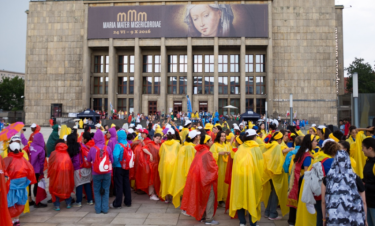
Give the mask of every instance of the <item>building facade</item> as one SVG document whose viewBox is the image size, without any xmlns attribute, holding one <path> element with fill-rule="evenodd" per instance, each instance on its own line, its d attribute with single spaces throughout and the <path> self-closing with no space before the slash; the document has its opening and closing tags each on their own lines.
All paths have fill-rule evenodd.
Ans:
<svg viewBox="0 0 375 226">
<path fill-rule="evenodd" d="M 275 0 L 263 1 L 168 1 L 137 1 L 62 1 L 30 2 L 27 26 L 27 33 L 25 103 L 26 123 L 46 124 L 51 114 L 51 103 L 61 103 L 63 112 L 79 112 L 87 108 L 109 111 L 110 108 L 137 113 L 151 114 L 158 112 L 164 114 L 173 111 L 187 111 L 187 95 L 191 98 L 193 111 L 218 111 L 222 114 L 228 113 L 223 107 L 230 104 L 239 108 L 229 112 L 233 114 L 242 113 L 250 109 L 264 115 L 267 102 L 268 115 L 284 117 L 289 109 L 289 96 L 291 92 L 294 97 L 294 109 L 299 119 L 309 119 L 310 122 L 331 124 L 337 121 L 337 94 L 343 91 L 343 58 L 342 13 L 343 7 L 334 5 L 334 0 L 300 1 Z M 253 20 L 267 23 L 259 29 L 266 29 L 266 35 L 253 35 L 252 31 L 259 25 L 251 22 L 241 27 L 236 27 L 237 36 L 202 37 L 175 34 L 166 28 L 155 37 L 143 36 L 128 37 L 125 22 L 125 29 L 117 30 L 110 26 L 121 26 L 117 22 L 126 20 L 120 12 L 113 15 L 117 23 L 103 22 L 99 31 L 93 25 L 100 19 L 98 12 L 108 12 L 105 10 L 130 10 L 135 6 L 138 12 L 152 10 L 145 15 L 151 20 L 153 8 L 168 15 L 176 15 L 170 20 L 162 21 L 162 26 L 177 20 L 179 14 L 187 12 L 191 5 L 208 5 L 215 10 L 218 5 L 234 10 L 233 24 L 240 23 L 235 14 L 241 8 L 262 6 L 265 11 L 264 18 Z M 138 14 L 138 20 L 147 21 L 143 16 Z M 173 14 L 169 9 L 183 9 Z M 191 15 L 192 21 L 198 20 Z M 251 33 L 248 37 L 246 31 Z"/>
<path fill-rule="evenodd" d="M 4 79 L 2 78 L 6 78 L 6 77 L 11 79 L 18 76 L 20 78 L 24 79 L 25 77 L 25 73 L 16 72 L 3 70 L 0 70 L 0 82 Z"/>
</svg>

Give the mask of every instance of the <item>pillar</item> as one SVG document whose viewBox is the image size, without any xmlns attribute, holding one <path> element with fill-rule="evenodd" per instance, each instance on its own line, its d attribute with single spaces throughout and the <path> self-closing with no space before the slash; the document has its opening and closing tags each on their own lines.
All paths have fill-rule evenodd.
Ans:
<svg viewBox="0 0 375 226">
<path fill-rule="evenodd" d="M 218 69 L 218 62 L 219 48 L 218 37 L 215 37 L 214 40 L 214 112 L 218 111 L 219 104 L 218 97 L 218 74 L 219 76 Z"/>
<path fill-rule="evenodd" d="M 91 50 L 88 46 L 87 36 L 87 32 L 84 32 L 83 45 L 83 68 L 82 85 L 83 89 L 82 94 L 82 104 L 84 109 L 83 110 L 90 108 L 90 90 L 91 92 L 90 83 L 90 72 Z M 87 30 L 88 6 L 88 4 L 85 4 L 85 15 L 86 21 L 84 27 L 85 25 L 85 30 Z"/>
<path fill-rule="evenodd" d="M 114 110 L 116 106 L 116 104 L 115 103 L 117 95 L 116 94 L 116 90 L 115 86 L 116 82 L 116 68 L 117 63 L 116 54 L 116 50 L 114 47 L 113 42 L 114 42 L 113 38 L 110 38 L 109 41 L 109 68 L 108 79 L 109 77 L 108 86 L 108 107 L 109 111 L 107 115 L 112 116 L 111 107 L 111 103 Z"/>
<path fill-rule="evenodd" d="M 139 44 L 139 38 L 135 38 L 134 55 L 135 60 L 134 77 L 134 114 L 141 113 L 141 112 L 142 102 L 141 104 L 142 98 L 142 75 L 141 71 L 142 67 L 142 61 L 141 50 Z"/>
<path fill-rule="evenodd" d="M 188 37 L 187 50 L 187 95 L 188 95 L 190 99 L 192 104 L 193 104 L 193 74 L 192 76 L 193 68 L 193 62 L 192 43 L 192 38 L 190 37 Z"/>
<path fill-rule="evenodd" d="M 241 37 L 240 57 L 240 113 L 245 113 L 247 109 L 246 108 L 246 82 L 245 78 L 246 74 L 245 69 L 245 58 L 246 52 L 245 37 Z"/>
<path fill-rule="evenodd" d="M 161 77 L 161 81 L 160 88 L 161 88 L 160 93 L 160 98 L 157 104 L 158 104 L 158 108 L 161 112 L 163 115 L 163 113 L 166 114 L 168 110 L 166 109 L 168 108 L 167 103 L 167 66 L 168 68 L 167 62 L 167 58 L 165 42 L 165 38 L 163 36 L 161 39 L 161 45 L 160 49 L 161 57 L 161 69 L 160 73 Z"/>
<path fill-rule="evenodd" d="M 272 118 L 273 113 L 274 113 L 273 107 L 274 91 L 273 93 L 274 86 L 273 65 L 273 53 L 272 26 L 273 28 L 272 21 L 272 1 L 268 1 L 268 20 L 269 28 L 268 26 L 269 34 L 269 42 L 267 48 L 267 59 L 266 64 L 267 62 L 267 69 L 266 67 L 267 72 L 266 81 L 267 81 L 266 86 L 266 90 L 267 96 L 266 100 L 268 109 L 267 108 L 268 116 Z M 256 106 L 256 102 L 255 101 L 254 106 Z"/>
</svg>

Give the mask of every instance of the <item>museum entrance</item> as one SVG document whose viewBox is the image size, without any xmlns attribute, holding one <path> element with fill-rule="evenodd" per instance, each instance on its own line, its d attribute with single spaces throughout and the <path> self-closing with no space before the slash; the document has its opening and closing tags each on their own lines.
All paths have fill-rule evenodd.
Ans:
<svg viewBox="0 0 375 226">
<path fill-rule="evenodd" d="M 173 109 L 174 115 L 177 115 L 177 113 L 182 112 L 182 101 L 174 101 L 173 105 Z"/>
<path fill-rule="evenodd" d="M 203 112 L 201 111 L 207 112 L 208 110 L 208 102 L 206 101 L 200 101 L 199 104 L 199 112 Z"/>
<path fill-rule="evenodd" d="M 148 104 L 148 114 L 149 116 L 153 114 L 156 114 L 157 112 L 157 101 L 149 101 Z"/>
</svg>

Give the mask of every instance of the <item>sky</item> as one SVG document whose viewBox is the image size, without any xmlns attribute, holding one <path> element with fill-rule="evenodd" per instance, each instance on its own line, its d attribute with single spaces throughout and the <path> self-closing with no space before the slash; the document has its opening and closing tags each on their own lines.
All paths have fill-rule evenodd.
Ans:
<svg viewBox="0 0 375 226">
<path fill-rule="evenodd" d="M 375 0 L 336 0 L 336 5 L 344 5 L 343 17 L 344 23 L 344 66 L 348 67 L 355 57 L 363 59 L 374 67 L 375 63 L 375 27 L 374 23 L 375 19 Z M 25 12 L 28 8 L 29 0 L 0 0 L 0 69 L 19 72 L 25 72 L 26 37 L 27 15 Z"/>
</svg>

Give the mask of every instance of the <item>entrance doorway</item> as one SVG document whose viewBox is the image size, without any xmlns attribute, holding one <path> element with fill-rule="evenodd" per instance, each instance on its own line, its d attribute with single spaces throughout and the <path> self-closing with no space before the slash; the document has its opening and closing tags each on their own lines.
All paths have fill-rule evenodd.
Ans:
<svg viewBox="0 0 375 226">
<path fill-rule="evenodd" d="M 182 101 L 174 101 L 173 105 L 173 109 L 174 115 L 178 115 L 176 114 L 182 111 Z"/>
<path fill-rule="evenodd" d="M 148 115 L 156 114 L 157 112 L 157 101 L 149 101 L 148 104 Z"/>
<path fill-rule="evenodd" d="M 207 101 L 200 101 L 199 104 L 199 112 L 203 112 L 201 111 L 207 112 L 208 110 L 208 105 Z"/>
<path fill-rule="evenodd" d="M 62 117 L 62 104 L 51 104 L 51 116 L 49 117 L 53 118 Z"/>
</svg>

